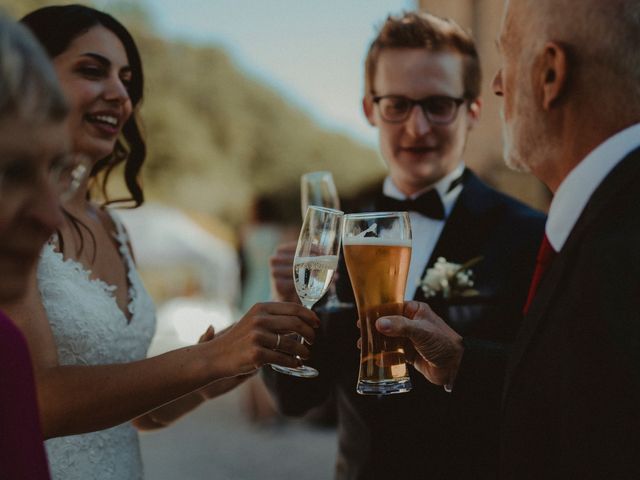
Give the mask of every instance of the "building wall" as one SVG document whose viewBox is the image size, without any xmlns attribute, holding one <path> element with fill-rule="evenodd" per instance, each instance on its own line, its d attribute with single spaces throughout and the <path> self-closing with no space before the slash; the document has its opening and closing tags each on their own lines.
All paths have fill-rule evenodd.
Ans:
<svg viewBox="0 0 640 480">
<path fill-rule="evenodd" d="M 502 157 L 502 143 L 501 124 L 499 115 L 501 100 L 492 93 L 491 84 L 494 76 L 500 65 L 500 61 L 495 44 L 498 34 L 505 0 L 416 0 L 420 9 L 442 17 L 452 18 L 464 28 L 470 30 L 475 38 L 481 61 L 483 75 L 482 86 L 482 96 L 483 106 L 481 120 L 470 136 L 464 160 L 487 181 L 502 190 L 542 210 L 546 210 L 551 196 L 545 186 L 531 175 L 511 171 L 504 164 Z"/>
</svg>

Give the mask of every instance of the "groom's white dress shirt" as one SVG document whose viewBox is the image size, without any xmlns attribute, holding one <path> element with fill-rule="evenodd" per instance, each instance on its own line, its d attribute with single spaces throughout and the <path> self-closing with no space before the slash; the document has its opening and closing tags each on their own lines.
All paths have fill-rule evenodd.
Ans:
<svg viewBox="0 0 640 480">
<path fill-rule="evenodd" d="M 420 191 L 410 197 L 408 197 L 397 188 L 389 175 L 385 180 L 383 186 L 383 195 L 400 200 L 414 199 L 432 188 L 436 189 L 444 206 L 445 220 L 438 220 L 427 217 L 417 212 L 409 212 L 412 232 L 412 253 L 405 294 L 405 300 L 413 299 L 414 294 L 424 272 L 425 267 L 443 230 L 446 220 L 449 216 L 463 188 L 461 184 L 449 191 L 450 183 L 461 176 L 465 167 L 462 161 L 452 172 L 444 177 L 434 185 Z"/>
</svg>

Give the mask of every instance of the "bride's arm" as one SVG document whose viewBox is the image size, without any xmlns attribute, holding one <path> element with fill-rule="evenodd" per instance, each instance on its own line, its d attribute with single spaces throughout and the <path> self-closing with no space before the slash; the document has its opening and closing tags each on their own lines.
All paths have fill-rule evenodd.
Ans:
<svg viewBox="0 0 640 480">
<path fill-rule="evenodd" d="M 163 406 L 157 408 L 139 417 L 135 418 L 132 422 L 137 429 L 141 430 L 153 430 L 163 428 L 168 426 L 203 403 L 207 400 L 217 397 L 231 390 L 241 384 L 254 373 L 251 373 L 214 381 L 210 384 L 175 400 Z"/>
<path fill-rule="evenodd" d="M 167 404 L 157 408 L 133 420 L 133 424 L 140 430 L 152 430 L 162 428 L 167 426 L 194 409 L 207 400 L 212 399 L 225 393 L 233 389 L 250 377 L 253 373 L 217 380 L 195 391 L 177 399 Z M 211 327 L 199 338 L 199 343 L 211 341 L 215 336 L 213 327 Z"/>
<path fill-rule="evenodd" d="M 318 326 L 318 318 L 312 313 L 300 305 L 269 303 L 256 305 L 235 325 L 211 341 L 173 351 L 152 358 L 124 364 L 93 366 L 63 366 L 59 365 L 53 336 L 37 290 L 35 275 L 29 293 L 21 303 L 2 307 L 20 327 L 28 340 L 33 360 L 43 432 L 46 438 L 93 431 L 111 427 L 139 416 L 155 408 L 220 379 L 252 372 L 266 363 L 274 363 L 295 368 L 298 362 L 292 355 L 308 356 L 308 349 L 294 340 L 283 336 L 278 351 L 271 350 L 276 343 L 276 332 L 295 331 L 310 339 L 314 337 L 313 326 Z"/>
</svg>

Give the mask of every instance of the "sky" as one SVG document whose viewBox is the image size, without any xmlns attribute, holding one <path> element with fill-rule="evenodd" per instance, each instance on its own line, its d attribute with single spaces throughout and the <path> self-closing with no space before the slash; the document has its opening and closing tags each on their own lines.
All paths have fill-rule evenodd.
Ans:
<svg viewBox="0 0 640 480">
<path fill-rule="evenodd" d="M 140 0 L 150 12 L 152 23 L 164 37 L 190 40 L 200 44 L 210 44 L 223 47 L 245 73 L 263 81 L 313 117 L 319 124 L 329 129 L 344 133 L 361 142 L 371 146 L 376 145 L 376 132 L 366 121 L 361 111 L 361 101 L 363 89 L 363 63 L 365 54 L 377 28 L 390 12 L 394 14 L 415 8 L 415 0 Z M 103 0 L 103 6 L 108 5 L 109 0 Z"/>
</svg>

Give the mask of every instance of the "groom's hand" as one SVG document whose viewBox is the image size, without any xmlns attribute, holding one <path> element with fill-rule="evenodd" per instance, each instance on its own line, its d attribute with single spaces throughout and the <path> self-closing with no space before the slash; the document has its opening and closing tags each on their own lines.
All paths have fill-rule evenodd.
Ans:
<svg viewBox="0 0 640 480">
<path fill-rule="evenodd" d="M 297 242 L 288 242 L 280 245 L 274 254 L 269 259 L 272 295 L 274 300 L 278 301 L 300 303 L 295 287 L 293 279 L 293 266 Z"/>
<path fill-rule="evenodd" d="M 409 340 L 406 347 L 407 360 L 413 363 L 414 367 L 431 382 L 437 385 L 452 385 L 457 373 L 463 354 L 462 337 L 433 312 L 427 304 L 414 301 L 404 303 L 403 316 L 388 316 L 379 318 L 376 322 L 376 329 L 382 334 L 392 337 L 405 337 Z"/>
</svg>

